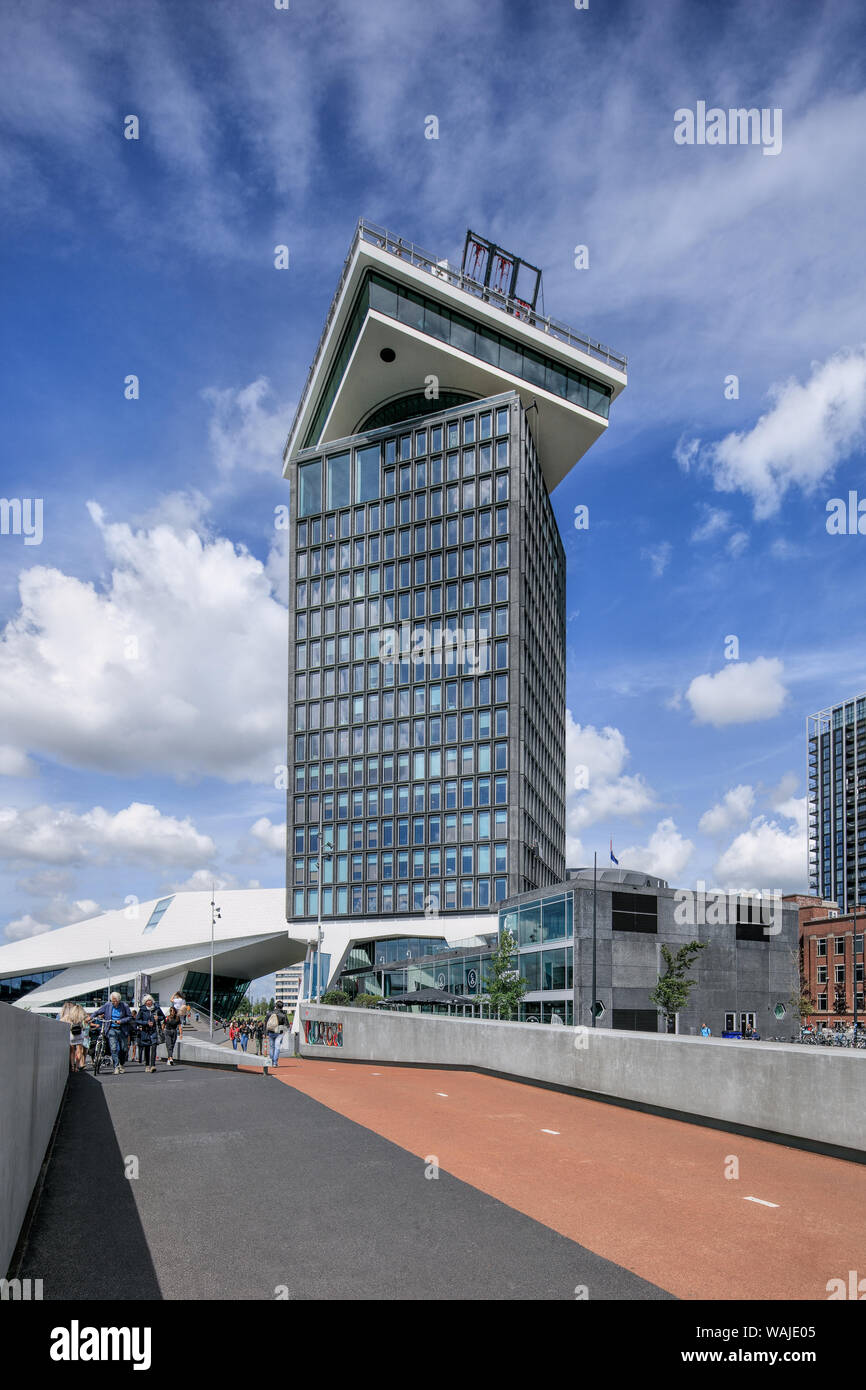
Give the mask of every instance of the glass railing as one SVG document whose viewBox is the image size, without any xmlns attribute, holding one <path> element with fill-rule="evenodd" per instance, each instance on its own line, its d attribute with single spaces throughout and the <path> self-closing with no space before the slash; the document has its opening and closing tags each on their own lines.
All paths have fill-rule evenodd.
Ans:
<svg viewBox="0 0 866 1390">
<path fill-rule="evenodd" d="M 308 396 L 312 380 L 331 327 L 358 243 L 363 240 L 442 281 L 491 305 L 562 342 L 599 360 L 624 373 L 627 369 L 627 357 L 548 316 L 538 313 L 522 301 L 513 299 L 489 286 L 485 287 L 444 259 L 434 257 L 414 244 L 392 235 L 385 229 L 361 219 L 357 224 L 294 417 L 284 451 L 284 461 Z"/>
</svg>

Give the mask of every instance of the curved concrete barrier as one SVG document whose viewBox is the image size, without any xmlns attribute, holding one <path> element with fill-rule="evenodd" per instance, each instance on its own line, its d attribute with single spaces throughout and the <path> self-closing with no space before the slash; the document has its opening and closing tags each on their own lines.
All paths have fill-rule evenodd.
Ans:
<svg viewBox="0 0 866 1390">
<path fill-rule="evenodd" d="M 69 1026 L 52 1018 L 32 1013 L 5 1003 L 0 1005 L 0 1057 L 3 1061 L 0 1076 L 0 1273 L 5 1274 L 11 1261 L 63 1098 L 69 1069 Z"/>
<path fill-rule="evenodd" d="M 866 1051 L 811 1048 L 782 1044 L 482 1020 L 301 1004 L 301 1054 L 307 1057 L 478 1069 L 656 1109 L 687 1118 L 796 1139 L 866 1157 Z"/>
</svg>

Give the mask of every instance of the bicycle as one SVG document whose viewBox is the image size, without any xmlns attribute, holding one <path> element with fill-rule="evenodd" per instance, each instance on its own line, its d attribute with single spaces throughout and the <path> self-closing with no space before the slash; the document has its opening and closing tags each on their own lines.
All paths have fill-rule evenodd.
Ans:
<svg viewBox="0 0 866 1390">
<path fill-rule="evenodd" d="M 107 1036 L 101 1032 L 95 1046 L 93 1057 L 93 1075 L 98 1075 L 103 1064 L 112 1065 L 110 1051 Z"/>
</svg>

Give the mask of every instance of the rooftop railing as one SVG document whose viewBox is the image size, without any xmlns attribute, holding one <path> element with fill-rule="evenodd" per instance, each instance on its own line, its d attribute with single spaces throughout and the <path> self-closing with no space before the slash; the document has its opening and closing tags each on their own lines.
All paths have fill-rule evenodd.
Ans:
<svg viewBox="0 0 866 1390">
<path fill-rule="evenodd" d="M 357 245 L 362 240 L 427 273 L 560 341 L 597 359 L 622 372 L 627 370 L 627 357 L 548 316 L 539 313 L 523 301 L 509 297 L 490 286 L 483 285 L 444 259 L 434 257 L 414 244 L 392 235 L 387 230 L 360 218 L 357 224 L 307 377 L 288 436 L 284 455 L 293 436 L 309 393 L 311 383 L 331 327 Z"/>
</svg>

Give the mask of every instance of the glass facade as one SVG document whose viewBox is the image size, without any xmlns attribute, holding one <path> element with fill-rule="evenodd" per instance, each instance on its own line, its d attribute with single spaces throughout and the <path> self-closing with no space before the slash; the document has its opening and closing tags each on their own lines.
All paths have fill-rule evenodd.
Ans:
<svg viewBox="0 0 866 1390">
<path fill-rule="evenodd" d="M 563 893 L 522 902 L 513 908 L 499 910 L 499 933 L 508 930 L 517 943 L 516 968 L 528 987 L 518 1014 L 521 1020 L 550 1023 L 553 1014 L 558 1014 L 564 1024 L 571 1025 L 573 1021 L 574 904 L 572 893 Z"/>
<path fill-rule="evenodd" d="M 810 717 L 808 724 L 808 803 L 810 888 L 814 894 L 836 902 L 844 912 L 866 901 L 866 699 L 866 695 L 843 703 Z"/>
<path fill-rule="evenodd" d="M 250 980 L 214 974 L 214 1017 L 231 1018 L 238 1009 L 251 982 Z M 180 993 L 187 1003 L 207 1013 L 209 1009 L 210 991 L 210 973 L 187 971 Z"/>
<path fill-rule="evenodd" d="M 23 997 L 60 973 L 59 969 L 6 977 L 0 980 L 0 1002 L 10 1004 Z"/>
<path fill-rule="evenodd" d="M 148 934 L 154 931 L 168 908 L 174 899 L 173 895 L 157 901 L 143 930 L 143 934 Z"/>
<path fill-rule="evenodd" d="M 323 916 L 485 911 L 546 875 L 554 882 L 564 871 L 564 564 L 558 532 L 519 400 L 511 393 L 432 417 L 422 425 L 364 437 L 298 462 L 290 583 L 292 592 L 291 705 L 288 873 L 290 916 L 316 916 L 320 890 Z M 534 528 L 542 555 L 528 554 L 523 525 Z M 322 829 L 322 879 L 319 883 L 320 825 Z M 521 744 L 528 767 L 520 776 Z M 521 609 L 530 619 L 521 631 Z"/>
<path fill-rule="evenodd" d="M 312 447 L 319 439 L 367 314 L 371 309 L 473 356 L 497 369 L 508 373 L 607 419 L 612 392 L 609 386 L 519 342 L 515 339 L 448 307 L 433 297 L 422 295 L 379 273 L 367 271 L 317 409 L 304 441 L 304 448 Z"/>
</svg>

